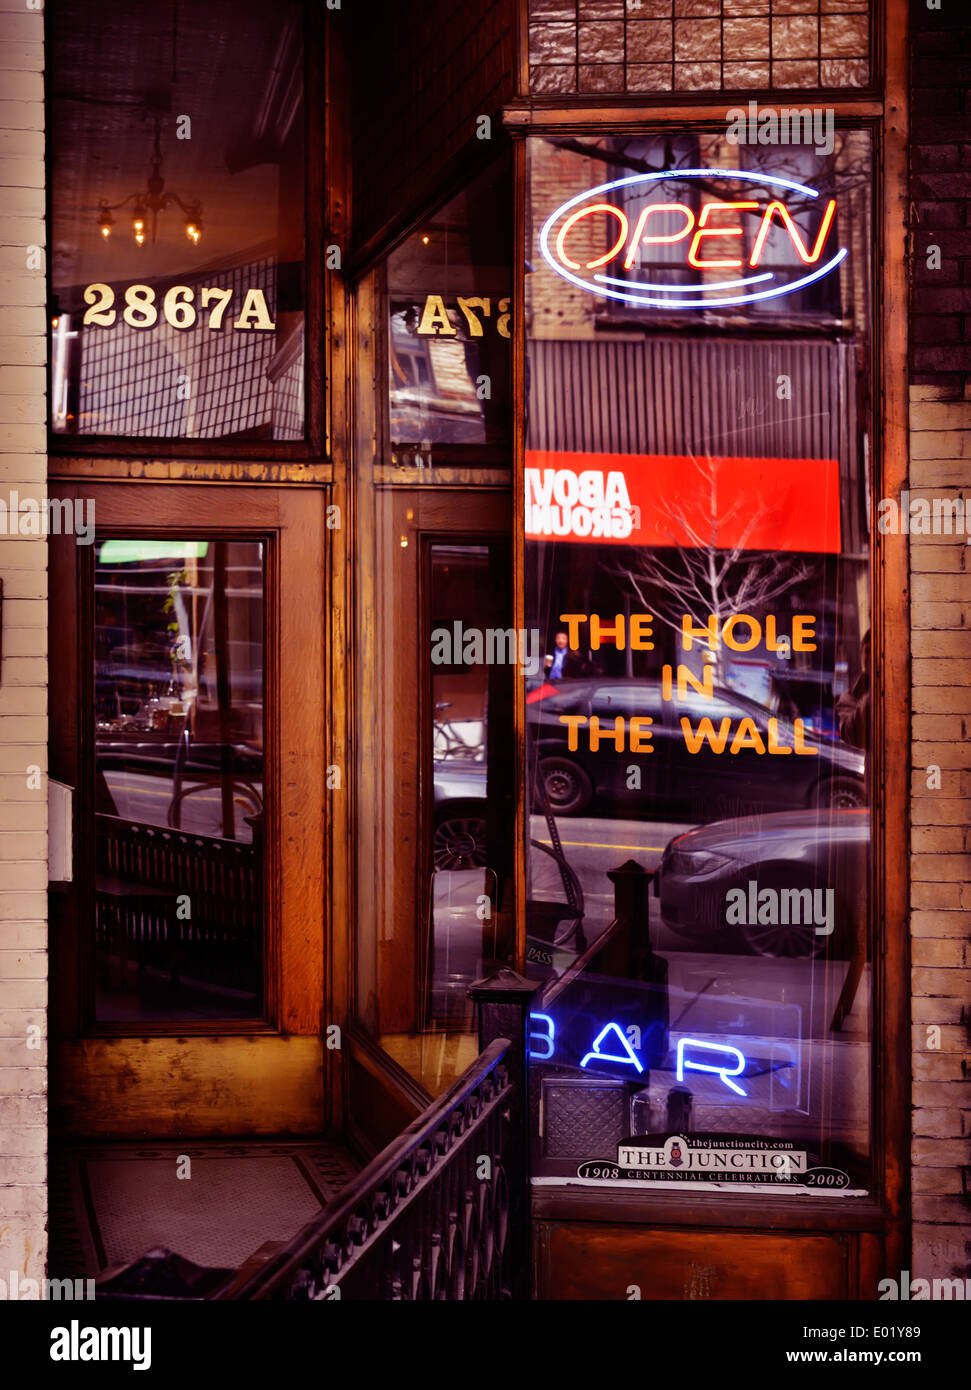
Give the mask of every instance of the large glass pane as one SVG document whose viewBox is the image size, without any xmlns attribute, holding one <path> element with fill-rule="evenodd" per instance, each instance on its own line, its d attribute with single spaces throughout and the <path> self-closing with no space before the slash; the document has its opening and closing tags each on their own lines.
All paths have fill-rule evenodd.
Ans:
<svg viewBox="0 0 971 1390">
<path fill-rule="evenodd" d="M 95 548 L 95 622 L 96 896 L 95 911 L 96 1017 L 103 1021 L 250 1018 L 261 1014 L 263 973 L 264 775 L 264 546 L 259 541 L 106 539 Z"/>
<path fill-rule="evenodd" d="M 304 136 L 302 7 L 293 0 L 218 0 L 204 6 L 120 6 L 107 0 L 58 0 L 50 50 L 52 254 L 52 426 L 57 433 L 193 439 L 293 440 L 304 435 Z"/>
<path fill-rule="evenodd" d="M 869 304 L 870 145 L 865 134 L 839 131 L 829 156 L 808 147 L 738 147 L 720 133 L 529 142 L 528 427 L 526 460 L 527 624 L 538 630 L 547 652 L 545 673 L 527 680 L 529 836 L 528 969 L 546 982 L 532 1020 L 537 1156 L 544 1172 L 601 1181 L 760 1182 L 772 1191 L 860 1192 L 868 1186 L 871 983 L 868 942 L 869 550 L 866 431 Z"/>
</svg>

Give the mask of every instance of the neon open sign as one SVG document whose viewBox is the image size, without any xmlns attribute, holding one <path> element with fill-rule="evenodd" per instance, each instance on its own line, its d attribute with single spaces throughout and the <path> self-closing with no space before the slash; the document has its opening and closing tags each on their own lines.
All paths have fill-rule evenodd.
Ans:
<svg viewBox="0 0 971 1390">
<path fill-rule="evenodd" d="M 785 178 L 737 170 L 693 169 L 634 175 L 600 185 L 564 202 L 546 221 L 540 233 L 540 252 L 556 274 L 591 293 L 635 305 L 673 309 L 738 305 L 788 295 L 832 273 L 848 254 L 847 247 L 834 251 L 836 199 L 818 205 L 823 213 L 814 238 L 800 227 L 788 203 L 794 192 L 810 200 L 819 200 L 818 190 Z M 648 190 L 661 180 L 686 181 L 694 179 L 740 181 L 751 186 L 751 197 L 703 198 L 697 210 L 677 199 L 644 203 L 634 217 L 608 195 L 619 189 Z M 657 246 L 679 246 L 683 259 L 672 263 L 715 274 L 713 279 L 687 285 L 653 283 L 635 276 L 641 252 Z M 780 236 L 808 273 L 792 279 L 793 269 L 766 256 Z M 741 257 L 742 217 L 759 217 L 748 258 Z M 592 230 L 605 249 L 593 254 Z"/>
</svg>

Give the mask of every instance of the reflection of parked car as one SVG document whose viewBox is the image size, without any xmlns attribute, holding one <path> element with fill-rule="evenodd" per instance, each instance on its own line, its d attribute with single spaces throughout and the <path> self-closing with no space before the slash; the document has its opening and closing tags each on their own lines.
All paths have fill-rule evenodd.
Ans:
<svg viewBox="0 0 971 1390">
<path fill-rule="evenodd" d="M 604 678 L 597 680 L 572 680 L 541 686 L 527 696 L 528 717 L 550 805 L 557 814 L 581 814 L 597 796 L 605 798 L 614 814 L 633 816 L 654 812 L 691 821 L 707 821 L 723 816 L 817 806 L 851 808 L 865 805 L 864 759 L 860 750 L 820 740 L 804 730 L 805 747 L 815 750 L 813 755 L 761 753 L 756 746 L 729 751 L 742 719 L 751 720 L 766 743 L 770 719 L 775 719 L 778 747 L 794 747 L 794 727 L 763 706 L 734 691 L 716 688 L 711 699 L 692 691 L 680 699 L 663 700 L 658 680 Z M 706 739 L 696 753 L 689 752 L 680 721 L 687 716 L 695 733 L 706 717 L 717 736 L 730 720 L 724 751 L 718 753 Z M 648 716 L 654 723 L 640 726 L 640 735 L 649 729 L 651 751 L 631 752 L 633 717 Z M 568 726 L 559 721 L 562 715 L 583 715 L 575 750 L 568 749 Z M 589 719 L 599 718 L 600 740 L 596 752 L 590 748 Z M 619 751 L 614 740 L 616 718 L 624 718 L 624 747 Z"/>
<path fill-rule="evenodd" d="M 680 834 L 667 845 L 654 884 L 664 925 L 704 950 L 745 950 L 764 955 L 789 957 L 822 954 L 848 956 L 855 932 L 864 930 L 864 924 L 855 921 L 867 876 L 869 837 L 869 811 L 832 810 L 791 812 L 722 821 Z M 805 921 L 810 901 L 803 895 L 799 903 L 800 923 L 795 923 L 795 899 L 789 897 L 784 913 L 791 921 L 764 922 L 752 921 L 749 907 L 763 890 L 820 890 L 812 906 L 824 907 L 826 889 L 833 889 L 833 931 L 829 936 L 817 933 L 815 920 Z M 741 888 L 747 901 L 740 912 L 728 913 L 728 893 Z M 742 916 L 745 920 L 729 922 L 728 917 Z"/>
<path fill-rule="evenodd" d="M 457 870 L 484 867 L 487 862 L 486 793 L 487 769 L 485 764 L 452 757 L 435 761 L 433 775 L 435 808 L 433 838 L 433 860 L 435 870 Z"/>
</svg>

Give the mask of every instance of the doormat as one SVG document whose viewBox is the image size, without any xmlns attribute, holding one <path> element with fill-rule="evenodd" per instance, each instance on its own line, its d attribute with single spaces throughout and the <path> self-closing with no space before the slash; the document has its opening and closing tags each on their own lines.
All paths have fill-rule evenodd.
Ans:
<svg viewBox="0 0 971 1390">
<path fill-rule="evenodd" d="M 255 1141 L 235 1144 L 198 1142 L 91 1144 L 65 1146 L 51 1151 L 49 1175 L 50 1223 L 51 1236 L 48 1269 L 50 1278 L 95 1277 L 106 1267 L 136 1259 L 155 1246 L 165 1246 L 196 1264 L 236 1268 L 266 1241 L 287 1241 L 341 1191 L 359 1169 L 349 1153 L 336 1144 L 320 1141 L 298 1143 Z"/>
</svg>

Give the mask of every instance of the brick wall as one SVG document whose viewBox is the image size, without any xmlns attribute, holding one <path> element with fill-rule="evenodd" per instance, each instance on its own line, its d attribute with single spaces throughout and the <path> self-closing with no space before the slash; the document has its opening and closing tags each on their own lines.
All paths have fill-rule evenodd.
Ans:
<svg viewBox="0 0 971 1390">
<path fill-rule="evenodd" d="M 911 915 L 913 994 L 913 1273 L 923 1277 L 967 1276 L 971 1271 L 971 743 L 971 584 L 965 538 L 944 535 L 910 538 L 912 678 L 912 804 Z M 938 12 L 912 2 L 911 134 L 912 284 L 911 317 L 910 487 L 913 497 L 971 497 L 971 95 L 966 91 L 971 71 L 971 19 L 965 7 L 946 1 Z"/>
<path fill-rule="evenodd" d="M 21 1277 L 42 1278 L 46 1254 L 46 975 L 47 799 L 46 790 L 47 584 L 45 539 L 0 534 L 0 576 L 3 580 L 2 663 L 0 670 L 0 1278 L 6 1282 L 15 1268 Z M 0 500 L 7 503 L 11 493 L 40 501 L 46 496 L 46 312 L 43 65 L 43 15 L 20 0 L 0 0 Z"/>
</svg>

